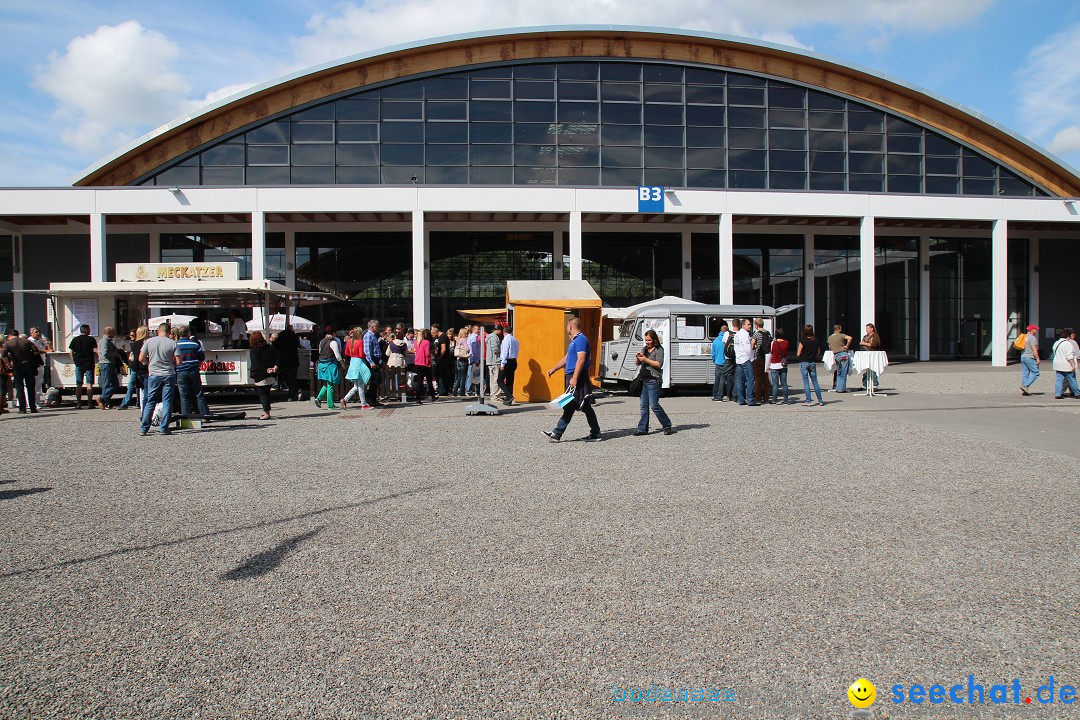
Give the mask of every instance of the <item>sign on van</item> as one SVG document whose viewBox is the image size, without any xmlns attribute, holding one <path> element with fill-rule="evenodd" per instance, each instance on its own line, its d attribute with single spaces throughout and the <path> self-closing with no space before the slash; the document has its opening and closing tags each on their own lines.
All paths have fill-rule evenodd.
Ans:
<svg viewBox="0 0 1080 720">
<path fill-rule="evenodd" d="M 116 281 L 141 282 L 170 282 L 194 280 L 239 280 L 239 264 L 234 262 L 193 262 L 189 263 L 116 263 L 115 268 Z"/>
</svg>

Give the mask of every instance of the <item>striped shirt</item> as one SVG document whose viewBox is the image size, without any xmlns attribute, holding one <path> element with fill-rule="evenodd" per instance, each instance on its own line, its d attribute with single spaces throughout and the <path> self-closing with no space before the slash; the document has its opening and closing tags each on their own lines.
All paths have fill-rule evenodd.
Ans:
<svg viewBox="0 0 1080 720">
<path fill-rule="evenodd" d="M 201 344 L 197 339 L 189 338 L 184 338 L 177 341 L 177 348 L 176 353 L 181 359 L 181 363 L 177 367 L 177 372 L 198 372 L 201 363 L 205 358 L 204 350 Z"/>
</svg>

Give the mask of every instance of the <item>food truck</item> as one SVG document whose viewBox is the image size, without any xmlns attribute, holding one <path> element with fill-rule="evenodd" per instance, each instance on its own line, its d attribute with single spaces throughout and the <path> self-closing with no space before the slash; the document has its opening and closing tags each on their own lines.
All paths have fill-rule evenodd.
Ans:
<svg viewBox="0 0 1080 720">
<path fill-rule="evenodd" d="M 715 374 L 711 354 L 712 342 L 720 332 L 721 325 L 726 322 L 730 328 L 736 318 L 764 318 L 764 328 L 773 333 L 777 317 L 803 306 L 799 305 L 787 305 L 777 309 L 761 305 L 717 305 L 673 303 L 648 305 L 629 313 L 623 322 L 617 339 L 601 343 L 600 378 L 602 383 L 612 383 L 627 386 L 639 371 L 635 361 L 636 353 L 644 345 L 644 333 L 651 328 L 656 331 L 668 360 L 663 367 L 662 388 L 712 386 Z"/>
<path fill-rule="evenodd" d="M 287 322 L 293 308 L 341 300 L 338 296 L 324 292 L 297 291 L 268 280 L 239 280 L 237 263 L 117 263 L 116 281 L 52 283 L 45 293 L 48 317 L 57 351 L 47 355 L 53 386 L 62 390 L 73 388 L 74 374 L 73 361 L 66 349 L 82 324 L 88 324 L 93 337 L 100 338 L 106 325 L 117 328 L 117 346 L 128 349 L 127 330 L 147 323 L 149 318 L 168 314 L 166 309 L 196 316 L 202 309 L 219 315 L 210 319 L 221 323 L 223 334 L 199 334 L 207 356 L 201 367 L 202 382 L 208 390 L 249 386 L 248 364 L 249 350 L 229 348 L 227 313 L 231 309 L 255 309 L 257 317 L 268 318 L 280 310 Z M 302 357 L 299 368 L 301 376 L 307 377 L 308 360 Z M 149 327 L 152 336 L 158 329 Z"/>
</svg>

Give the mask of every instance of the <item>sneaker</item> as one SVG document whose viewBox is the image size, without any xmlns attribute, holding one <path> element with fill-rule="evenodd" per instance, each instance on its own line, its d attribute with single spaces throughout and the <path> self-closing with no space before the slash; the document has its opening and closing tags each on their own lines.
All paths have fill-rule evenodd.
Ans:
<svg viewBox="0 0 1080 720">
<path fill-rule="evenodd" d="M 1023 396 L 1029 396 L 1030 394 L 1026 386 L 1021 385 L 1020 387 L 1020 391 Z"/>
<path fill-rule="evenodd" d="M 597 442 L 603 440 L 602 434 L 593 434 L 591 433 L 582 440 L 588 442 Z"/>
<path fill-rule="evenodd" d="M 557 434 L 553 431 L 543 430 L 542 433 L 549 438 L 551 442 L 557 443 L 561 441 L 561 436 Z"/>
<path fill-rule="evenodd" d="M 320 398 L 316 396 L 312 399 L 317 408 L 321 409 L 322 407 L 322 402 Z"/>
<path fill-rule="evenodd" d="M 669 436 L 674 434 L 677 432 L 675 428 L 671 427 L 669 427 L 664 429 L 663 434 Z"/>
<path fill-rule="evenodd" d="M 820 401 L 817 404 L 817 406 L 824 406 L 825 404 L 824 402 Z"/>
<path fill-rule="evenodd" d="M 148 434 L 148 430 L 146 429 L 140 429 L 140 435 L 143 436 L 147 436 Z"/>
<path fill-rule="evenodd" d="M 171 435 L 173 434 L 171 430 L 169 429 L 164 429 L 159 432 L 159 434 L 164 435 Z"/>
<path fill-rule="evenodd" d="M 649 434 L 648 431 L 635 430 L 633 433 L 634 436 L 644 436 Z"/>
<path fill-rule="evenodd" d="M 365 404 L 360 406 L 361 411 L 362 410 L 368 410 L 373 409 L 371 405 Z"/>
</svg>

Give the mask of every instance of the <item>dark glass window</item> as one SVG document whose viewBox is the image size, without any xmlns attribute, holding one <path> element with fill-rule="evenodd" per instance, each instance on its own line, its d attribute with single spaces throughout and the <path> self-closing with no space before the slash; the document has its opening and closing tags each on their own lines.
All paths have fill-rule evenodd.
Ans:
<svg viewBox="0 0 1080 720">
<path fill-rule="evenodd" d="M 137 179 L 135 184 L 196 184 L 373 183 L 432 183 L 630 185 L 641 182 L 716 187 L 1025 196 L 1046 194 L 1021 175 L 979 152 L 898 114 L 789 81 L 738 72 L 660 62 L 610 59 L 600 61 L 572 59 L 539 63 L 507 63 L 398 82 L 310 104 L 249 127 Z"/>
</svg>

